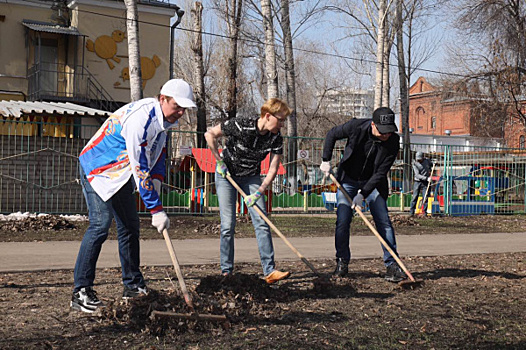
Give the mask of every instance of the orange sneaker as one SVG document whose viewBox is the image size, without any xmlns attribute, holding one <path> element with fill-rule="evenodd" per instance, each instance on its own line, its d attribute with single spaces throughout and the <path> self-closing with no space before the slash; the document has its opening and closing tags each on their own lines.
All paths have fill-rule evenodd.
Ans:
<svg viewBox="0 0 526 350">
<path fill-rule="evenodd" d="M 265 276 L 265 280 L 267 284 L 272 284 L 279 281 L 287 278 L 290 276 L 290 272 L 284 272 L 277 270 L 272 271 L 269 275 Z"/>
</svg>

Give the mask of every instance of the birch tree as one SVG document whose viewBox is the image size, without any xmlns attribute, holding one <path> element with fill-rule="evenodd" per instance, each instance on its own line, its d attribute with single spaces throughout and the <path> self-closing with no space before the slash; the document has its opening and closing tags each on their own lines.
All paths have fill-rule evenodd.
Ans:
<svg viewBox="0 0 526 350">
<path fill-rule="evenodd" d="M 384 59 L 385 52 L 384 51 L 385 47 L 386 25 L 386 20 L 387 0 L 380 0 L 378 8 L 378 25 L 376 43 L 377 48 L 376 53 L 376 65 L 375 88 L 375 92 L 374 109 L 378 108 L 384 105 L 383 97 L 384 75 L 385 60 Z"/>
<path fill-rule="evenodd" d="M 276 59 L 275 39 L 271 4 L 271 0 L 261 0 L 261 10 L 263 18 L 263 25 L 265 36 L 265 70 L 267 85 L 267 99 L 279 97 L 278 81 L 278 77 Z"/>
<path fill-rule="evenodd" d="M 127 18 L 126 23 L 127 27 L 128 47 L 129 64 L 130 84 L 130 93 L 131 101 L 135 101 L 143 98 L 142 83 L 142 78 L 140 60 L 139 35 L 137 0 L 124 0 L 126 8 L 126 16 Z"/>
</svg>

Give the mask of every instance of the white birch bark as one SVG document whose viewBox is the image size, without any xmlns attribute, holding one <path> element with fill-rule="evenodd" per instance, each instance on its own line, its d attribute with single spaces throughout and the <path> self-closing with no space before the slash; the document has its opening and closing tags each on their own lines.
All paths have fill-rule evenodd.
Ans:
<svg viewBox="0 0 526 350">
<path fill-rule="evenodd" d="M 143 98 L 142 82 L 142 78 L 140 60 L 139 35 L 137 0 L 124 0 L 126 8 L 126 12 L 127 18 L 126 22 L 127 26 L 128 51 L 129 63 L 130 85 L 130 93 L 131 101 L 135 101 Z"/>
<path fill-rule="evenodd" d="M 274 34 L 273 19 L 271 11 L 271 0 L 261 0 L 261 6 L 263 18 L 263 24 L 265 35 L 265 61 L 267 84 L 267 98 L 274 98 L 279 97 L 278 84 L 278 77 L 277 73 L 275 45 Z"/>
</svg>

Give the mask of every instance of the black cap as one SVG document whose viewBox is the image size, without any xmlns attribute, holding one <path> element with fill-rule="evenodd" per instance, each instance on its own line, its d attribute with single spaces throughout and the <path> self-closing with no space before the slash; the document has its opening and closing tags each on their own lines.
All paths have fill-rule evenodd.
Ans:
<svg viewBox="0 0 526 350">
<path fill-rule="evenodd" d="M 395 123 L 395 114 L 390 108 L 386 107 L 381 107 L 376 109 L 373 113 L 373 121 L 377 128 L 380 133 L 385 134 L 394 132 L 399 131 Z"/>
</svg>

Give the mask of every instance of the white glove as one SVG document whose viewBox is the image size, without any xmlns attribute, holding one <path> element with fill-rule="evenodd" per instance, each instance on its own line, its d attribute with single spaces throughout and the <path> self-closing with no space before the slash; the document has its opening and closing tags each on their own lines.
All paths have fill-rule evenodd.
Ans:
<svg viewBox="0 0 526 350">
<path fill-rule="evenodd" d="M 152 225 L 157 228 L 158 232 L 162 233 L 164 229 L 168 229 L 170 226 L 170 220 L 167 215 L 163 210 L 152 215 Z"/>
<path fill-rule="evenodd" d="M 432 181 L 432 177 L 431 176 L 427 178 L 427 182 L 431 182 Z"/>
<path fill-rule="evenodd" d="M 152 182 L 155 190 L 159 196 L 160 198 L 161 192 L 161 181 L 158 179 L 152 179 Z"/>
<path fill-rule="evenodd" d="M 326 175 L 324 176 L 329 176 L 329 174 L 331 170 L 331 166 L 329 161 L 322 161 L 321 165 L 320 166 L 320 170 Z"/>
<path fill-rule="evenodd" d="M 363 203 L 364 197 L 361 193 L 360 190 L 353 199 L 352 208 L 352 209 L 357 208 L 361 210 L 363 210 Z"/>
</svg>

